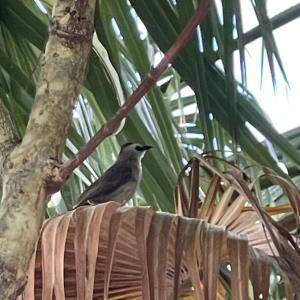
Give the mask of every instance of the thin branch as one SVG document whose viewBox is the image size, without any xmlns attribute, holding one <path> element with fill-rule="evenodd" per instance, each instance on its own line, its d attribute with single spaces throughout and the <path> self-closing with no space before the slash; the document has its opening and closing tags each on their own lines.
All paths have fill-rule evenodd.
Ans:
<svg viewBox="0 0 300 300">
<path fill-rule="evenodd" d="M 153 69 L 129 98 L 126 103 L 122 106 L 120 108 L 111 120 L 109 120 L 81 150 L 62 166 L 59 172 L 60 177 L 65 180 L 73 170 L 81 164 L 96 148 L 103 140 L 114 133 L 118 128 L 122 120 L 126 118 L 129 113 L 142 98 L 151 88 L 156 82 L 160 76 L 167 68 L 171 62 L 172 62 L 189 39 L 199 24 L 204 18 L 208 12 L 211 4 L 211 0 L 203 0 L 201 3 L 177 39 L 171 47 L 165 54 L 165 55 L 157 67 Z"/>
<path fill-rule="evenodd" d="M 19 137 L 18 136 L 17 131 L 11 119 L 9 112 L 5 106 L 1 98 L 0 100 L 0 165 L 2 168 L 2 165 L 7 155 L 19 141 Z"/>
</svg>

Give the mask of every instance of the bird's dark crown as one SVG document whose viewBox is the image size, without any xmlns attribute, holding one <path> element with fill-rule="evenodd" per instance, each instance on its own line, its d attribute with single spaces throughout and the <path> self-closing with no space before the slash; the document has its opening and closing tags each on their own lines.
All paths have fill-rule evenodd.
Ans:
<svg viewBox="0 0 300 300">
<path fill-rule="evenodd" d="M 125 149 L 127 147 L 133 144 L 132 142 L 130 142 L 123 144 L 121 147 L 121 151 Z"/>
</svg>

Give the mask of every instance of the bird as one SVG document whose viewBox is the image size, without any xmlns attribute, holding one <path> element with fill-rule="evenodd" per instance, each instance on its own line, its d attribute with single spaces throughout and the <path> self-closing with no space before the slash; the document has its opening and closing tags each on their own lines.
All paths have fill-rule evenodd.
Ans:
<svg viewBox="0 0 300 300">
<path fill-rule="evenodd" d="M 80 196 L 76 205 L 73 207 L 74 209 L 80 206 L 91 204 L 95 204 L 104 203 L 110 201 L 115 201 L 120 203 L 123 205 L 133 197 L 138 187 L 142 177 L 142 166 L 141 161 L 147 151 L 152 148 L 152 146 L 135 143 L 126 143 L 122 145 L 116 162 L 108 169 L 104 173 L 101 177 L 89 186 Z"/>
</svg>

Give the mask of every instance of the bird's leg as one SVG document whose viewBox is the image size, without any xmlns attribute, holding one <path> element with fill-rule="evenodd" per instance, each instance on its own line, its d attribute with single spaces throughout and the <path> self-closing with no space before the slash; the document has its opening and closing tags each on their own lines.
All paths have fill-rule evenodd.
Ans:
<svg viewBox="0 0 300 300">
<path fill-rule="evenodd" d="M 121 206 L 123 206 L 127 203 L 128 203 L 129 200 L 124 200 L 121 202 Z"/>
</svg>

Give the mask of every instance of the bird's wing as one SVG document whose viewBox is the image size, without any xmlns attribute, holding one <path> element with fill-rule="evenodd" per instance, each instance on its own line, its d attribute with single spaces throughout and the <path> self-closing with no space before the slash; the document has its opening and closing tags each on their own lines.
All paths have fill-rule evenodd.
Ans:
<svg viewBox="0 0 300 300">
<path fill-rule="evenodd" d="M 98 203 L 105 202 L 107 198 L 112 192 L 116 190 L 121 186 L 130 181 L 134 181 L 132 169 L 130 164 L 119 163 L 117 162 L 111 167 L 97 180 L 93 183 L 83 192 L 79 198 L 75 208 L 79 206 L 83 205 L 89 200 L 94 201 Z"/>
</svg>

